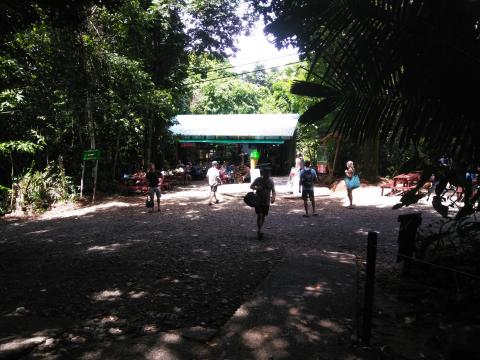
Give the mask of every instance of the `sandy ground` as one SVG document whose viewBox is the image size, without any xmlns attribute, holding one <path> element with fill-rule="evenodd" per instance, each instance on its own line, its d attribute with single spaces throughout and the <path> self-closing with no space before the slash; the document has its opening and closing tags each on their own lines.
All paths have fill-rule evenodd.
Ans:
<svg viewBox="0 0 480 360">
<path fill-rule="evenodd" d="M 208 188 L 204 182 L 176 188 L 162 196 L 162 212 L 148 213 L 142 196 L 117 196 L 103 199 L 93 206 L 63 205 L 35 218 L 9 216 L 0 222 L 0 339 L 15 336 L 31 337 L 40 334 L 50 339 L 39 356 L 51 357 L 68 354 L 69 349 L 91 341 L 134 336 L 165 330 L 199 325 L 211 328 L 219 328 L 248 297 L 279 261 L 286 256 L 327 251 L 339 251 L 364 256 L 368 231 L 378 231 L 378 266 L 386 266 L 395 262 L 399 214 L 422 211 L 424 224 L 439 218 L 429 204 L 421 202 L 413 207 L 391 210 L 399 197 L 380 197 L 380 188 L 371 186 L 354 190 L 355 209 L 347 209 L 346 191 L 340 185 L 333 193 L 325 188 L 316 188 L 316 200 L 319 216 L 304 218 L 303 200 L 289 193 L 285 178 L 274 178 L 277 185 L 277 201 L 271 208 L 265 224 L 265 239 L 257 241 L 254 211 L 243 203 L 242 197 L 248 190 L 249 184 L 233 184 L 219 187 L 220 204 L 207 206 Z"/>
</svg>

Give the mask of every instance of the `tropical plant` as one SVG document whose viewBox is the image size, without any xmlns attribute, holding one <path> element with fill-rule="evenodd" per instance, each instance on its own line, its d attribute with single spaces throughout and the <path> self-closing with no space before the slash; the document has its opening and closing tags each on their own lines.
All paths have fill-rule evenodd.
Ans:
<svg viewBox="0 0 480 360">
<path fill-rule="evenodd" d="M 25 211 L 29 209 L 36 211 L 45 211 L 52 205 L 56 203 L 74 198 L 76 194 L 75 189 L 71 178 L 66 176 L 63 168 L 58 166 L 54 163 L 50 163 L 43 171 L 36 171 L 31 168 L 24 174 L 20 178 L 18 182 L 16 194 L 16 203 L 17 207 Z"/>
<path fill-rule="evenodd" d="M 2 216 L 9 212 L 10 208 L 10 197 L 11 189 L 8 188 L 4 186 L 0 185 L 0 216 Z"/>
<path fill-rule="evenodd" d="M 10 193 L 10 209 L 13 209 L 14 196 L 15 192 L 15 186 L 14 179 L 15 173 L 14 158 L 13 153 L 20 153 L 33 154 L 44 146 L 42 143 L 36 144 L 30 141 L 9 141 L 7 142 L 0 143 L 0 154 L 8 156 L 11 164 L 11 173 L 12 183 Z"/>
</svg>

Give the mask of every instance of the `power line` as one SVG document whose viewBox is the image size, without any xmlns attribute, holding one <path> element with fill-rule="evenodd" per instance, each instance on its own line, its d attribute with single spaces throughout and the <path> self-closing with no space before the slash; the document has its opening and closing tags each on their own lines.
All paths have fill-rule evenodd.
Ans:
<svg viewBox="0 0 480 360">
<path fill-rule="evenodd" d="M 224 79 L 234 77 L 236 77 L 248 74 L 271 69 L 301 63 L 304 61 L 296 61 L 298 62 L 293 62 L 281 65 L 274 66 L 266 68 L 259 69 L 251 71 L 235 74 L 228 75 L 211 79 L 208 79 L 191 83 L 185 85 L 187 85 L 188 86 L 207 82 Z"/>
<path fill-rule="evenodd" d="M 272 60 L 280 59 L 293 56 L 295 56 L 298 54 L 288 54 L 290 55 L 285 55 L 277 57 L 267 58 L 268 59 L 259 60 L 251 62 L 238 65 L 231 65 L 223 67 L 210 70 L 206 71 L 209 72 L 216 72 L 221 70 L 233 68 L 240 67 L 253 64 L 264 62 Z"/>
<path fill-rule="evenodd" d="M 287 57 L 295 56 L 298 54 L 288 54 L 290 55 L 285 55 L 277 57 L 273 57 L 265 59 L 255 61 L 238 65 L 231 65 L 219 68 L 209 70 L 206 72 L 216 72 L 221 70 L 233 68 L 240 67 L 253 64 L 264 62 L 272 60 L 281 59 Z"/>
</svg>

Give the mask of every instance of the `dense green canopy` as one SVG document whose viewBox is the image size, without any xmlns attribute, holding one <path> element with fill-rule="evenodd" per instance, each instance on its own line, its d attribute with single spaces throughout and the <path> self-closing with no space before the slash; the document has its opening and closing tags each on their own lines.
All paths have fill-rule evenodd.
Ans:
<svg viewBox="0 0 480 360">
<path fill-rule="evenodd" d="M 78 164 L 82 149 L 101 148 L 103 152 L 101 171 L 115 176 L 119 162 L 157 161 L 161 163 L 171 150 L 168 126 L 173 115 L 189 110 L 190 90 L 185 81 L 190 72 L 200 72 L 204 65 L 196 59 L 222 59 L 235 51 L 234 38 L 247 29 L 251 20 L 237 11 L 239 1 L 216 0 L 212 1 L 131 0 L 117 1 L 53 1 L 39 0 L 31 2 L 5 1 L 0 6 L 1 39 L 0 48 L 0 143 L 10 141 L 37 141 L 40 137 L 46 145 L 36 153 L 37 162 L 45 163 L 61 156 L 70 173 L 80 172 Z M 22 162 L 19 169 L 32 160 L 13 154 L 13 160 Z M 0 162 L 2 169 L 9 169 L 8 159 L 2 158 Z M 4 171 L 0 182 L 9 182 Z"/>
</svg>

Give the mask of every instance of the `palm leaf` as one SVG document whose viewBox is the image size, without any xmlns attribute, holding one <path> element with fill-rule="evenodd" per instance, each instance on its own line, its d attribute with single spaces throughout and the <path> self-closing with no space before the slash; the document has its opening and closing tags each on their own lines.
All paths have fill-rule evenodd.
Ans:
<svg viewBox="0 0 480 360">
<path fill-rule="evenodd" d="M 478 110 L 478 95 L 473 90 L 480 81 L 480 28 L 477 23 L 480 16 L 480 1 L 420 0 L 319 0 L 285 1 L 262 2 L 262 12 L 277 19 L 269 30 L 280 33 L 278 45 L 293 43 L 298 47 L 302 57 L 310 60 L 310 72 L 306 79 L 313 79 L 319 63 L 326 65 L 326 71 L 320 75 L 320 84 L 294 83 L 291 90 L 294 94 L 324 98 L 302 115 L 301 122 L 314 123 L 334 108 L 339 108 L 332 126 L 345 140 L 359 143 L 366 139 L 379 136 L 381 141 L 392 141 L 404 148 L 420 142 L 432 158 L 447 154 L 462 163 L 480 163 L 480 152 Z M 455 180 L 453 174 L 446 174 L 440 180 L 432 206 L 445 217 L 448 213 L 439 196 L 447 183 Z M 418 197 L 413 191 L 402 198 L 397 207 L 416 202 Z M 466 206 L 458 216 L 470 213 L 472 207 Z"/>
<path fill-rule="evenodd" d="M 477 120 L 477 108 L 474 93 L 470 91 L 480 79 L 480 48 L 478 44 L 480 29 L 475 23 L 480 16 L 480 3 L 470 1 L 453 3 L 447 0 L 433 2 L 426 0 L 401 1 L 397 0 L 305 0 L 301 2 L 284 1 L 273 1 L 270 10 L 279 15 L 270 30 L 281 34 L 279 41 L 283 43 L 288 42 L 289 35 L 303 54 L 312 60 L 311 67 L 312 72 L 317 61 L 326 64 L 325 81 L 341 94 L 345 105 L 338 113 L 336 127 L 343 130 L 343 135 L 355 140 L 376 135 L 380 129 L 382 138 L 399 138 L 402 146 L 421 141 L 431 150 L 432 154 L 444 152 L 480 159 L 480 144 L 474 135 L 480 133 L 480 124 Z M 321 87 L 318 91 L 294 85 L 291 92 L 302 95 L 328 97 Z"/>
<path fill-rule="evenodd" d="M 337 97 L 340 95 L 338 90 L 327 86 L 311 82 L 301 81 L 296 80 L 292 84 L 291 89 L 291 93 L 298 95 L 314 97 L 322 98 L 323 97 Z"/>
<path fill-rule="evenodd" d="M 317 123 L 327 115 L 336 109 L 339 105 L 339 99 L 335 97 L 330 97 L 332 98 L 327 98 L 314 105 L 311 107 L 299 117 L 299 122 L 302 124 L 310 124 Z"/>
</svg>

